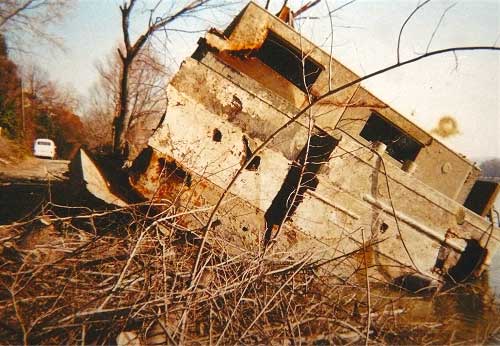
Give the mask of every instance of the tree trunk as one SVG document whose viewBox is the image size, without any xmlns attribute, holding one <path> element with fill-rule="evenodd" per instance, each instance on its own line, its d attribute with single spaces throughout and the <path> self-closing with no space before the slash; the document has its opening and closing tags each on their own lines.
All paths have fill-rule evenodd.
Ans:
<svg viewBox="0 0 500 346">
<path fill-rule="evenodd" d="M 129 115 L 128 108 L 128 83 L 129 71 L 131 64 L 131 59 L 127 56 L 126 58 L 122 58 L 122 71 L 120 81 L 119 100 L 118 113 L 115 118 L 113 123 L 114 127 L 113 136 L 113 153 L 122 156 L 126 154 L 125 151 L 126 144 L 125 137 L 126 133 L 125 128 L 125 124 L 127 124 Z"/>
<path fill-rule="evenodd" d="M 122 73 L 120 79 L 119 102 L 117 114 L 113 121 L 113 153 L 124 158 L 128 155 L 127 150 L 127 144 L 125 139 L 128 127 L 130 121 L 128 93 L 129 72 L 134 59 L 153 33 L 158 30 L 165 27 L 169 23 L 182 16 L 196 10 L 208 2 L 210 0 L 195 0 L 179 10 L 174 14 L 161 17 L 157 17 L 153 22 L 153 12 L 151 12 L 149 24 L 147 30 L 141 35 L 137 39 L 133 45 L 130 41 L 129 28 L 129 16 L 137 0 L 130 0 L 130 3 L 125 2 L 120 8 L 122 16 L 122 27 L 125 50 L 125 56 L 120 48 L 118 50 L 122 63 Z M 157 5 L 161 2 L 160 0 Z"/>
</svg>

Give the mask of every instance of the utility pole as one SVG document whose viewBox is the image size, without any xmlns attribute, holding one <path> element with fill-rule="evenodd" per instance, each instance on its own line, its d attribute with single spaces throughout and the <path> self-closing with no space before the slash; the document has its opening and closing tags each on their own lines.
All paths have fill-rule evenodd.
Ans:
<svg viewBox="0 0 500 346">
<path fill-rule="evenodd" d="M 23 84 L 23 80 L 21 77 L 20 81 L 21 87 L 21 103 L 22 121 L 22 132 L 24 138 L 25 136 L 25 119 L 24 102 L 24 91 Z"/>
</svg>

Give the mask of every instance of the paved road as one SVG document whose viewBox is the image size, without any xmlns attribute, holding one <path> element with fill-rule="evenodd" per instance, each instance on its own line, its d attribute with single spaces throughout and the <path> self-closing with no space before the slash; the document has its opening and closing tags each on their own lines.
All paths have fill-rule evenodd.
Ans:
<svg viewBox="0 0 500 346">
<path fill-rule="evenodd" d="M 68 179 L 64 174 L 68 171 L 69 161 L 63 160 L 57 160 L 41 159 L 32 157 L 15 164 L 10 161 L 3 160 L 0 164 L 0 224 L 8 224 L 14 221 L 28 217 L 37 213 L 44 202 L 57 196 L 64 196 L 68 193 L 64 183 Z"/>
<path fill-rule="evenodd" d="M 0 181 L 4 184 L 9 182 L 18 181 L 57 181 L 66 180 L 65 172 L 68 172 L 69 161 L 63 160 L 55 160 L 35 158 L 29 158 L 18 164 L 0 164 Z"/>
</svg>

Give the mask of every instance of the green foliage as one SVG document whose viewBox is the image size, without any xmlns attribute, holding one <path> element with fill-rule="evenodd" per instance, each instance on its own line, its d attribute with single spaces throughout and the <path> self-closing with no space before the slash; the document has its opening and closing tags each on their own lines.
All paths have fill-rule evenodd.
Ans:
<svg viewBox="0 0 500 346">
<path fill-rule="evenodd" d="M 20 133 L 20 127 L 19 120 L 17 117 L 14 107 L 10 106 L 5 108 L 0 108 L 0 127 L 2 127 L 2 136 L 4 132 L 9 139 L 15 139 L 19 137 Z M 2 95 L 0 95 L 0 105 L 1 103 Z"/>
<path fill-rule="evenodd" d="M 20 137 L 20 121 L 19 116 L 16 111 L 16 102 L 18 97 L 20 81 L 17 70 L 17 65 L 7 57 L 7 45 L 4 36 L 0 34 L 0 126 L 3 130 L 2 131 L 9 139 L 16 139 Z"/>
</svg>

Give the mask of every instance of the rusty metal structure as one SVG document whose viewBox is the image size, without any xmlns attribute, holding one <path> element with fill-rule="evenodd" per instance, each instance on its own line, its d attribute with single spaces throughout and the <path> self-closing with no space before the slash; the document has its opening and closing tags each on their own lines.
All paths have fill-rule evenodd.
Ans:
<svg viewBox="0 0 500 346">
<path fill-rule="evenodd" d="M 166 116 L 149 141 L 149 147 L 135 160 L 130 179 L 133 186 L 144 196 L 177 208 L 179 226 L 199 229 L 205 226 L 209 213 L 242 165 L 247 165 L 224 199 L 213 223 L 210 232 L 224 232 L 228 251 L 233 252 L 269 247 L 297 256 L 309 253 L 324 264 L 336 258 L 335 265 L 328 268 L 340 276 L 352 275 L 365 259 L 355 255 L 362 249 L 373 275 L 385 281 L 416 274 L 436 281 L 446 277 L 458 281 L 480 274 L 489 263 L 499 243 L 498 221 L 491 215 L 492 205 L 498 193 L 498 184 L 479 180 L 480 170 L 461 155 L 448 148 L 358 84 L 317 101 L 322 94 L 359 78 L 354 73 L 302 36 L 283 20 L 250 2 L 223 32 L 213 29 L 200 39 L 196 51 L 186 59 L 168 86 L 169 106 Z M 273 137 L 269 144 L 254 156 L 254 150 L 281 126 L 310 104 L 310 108 L 304 115 Z"/>
</svg>

